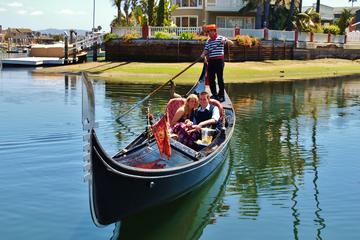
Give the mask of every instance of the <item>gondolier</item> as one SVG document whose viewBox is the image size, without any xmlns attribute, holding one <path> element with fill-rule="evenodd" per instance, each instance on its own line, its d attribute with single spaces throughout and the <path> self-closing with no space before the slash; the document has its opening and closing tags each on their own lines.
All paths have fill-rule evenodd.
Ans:
<svg viewBox="0 0 360 240">
<path fill-rule="evenodd" d="M 224 47 L 226 42 L 230 46 L 234 44 L 229 38 L 224 37 L 217 34 L 217 28 L 215 24 L 207 25 L 207 29 L 209 37 L 205 44 L 204 50 L 201 55 L 202 58 L 206 58 L 208 62 L 208 74 L 210 86 L 212 97 L 222 102 L 225 100 L 224 95 L 224 81 L 223 77 L 224 61 Z M 219 93 L 216 89 L 215 74 L 217 75 L 218 86 L 219 88 Z"/>
</svg>

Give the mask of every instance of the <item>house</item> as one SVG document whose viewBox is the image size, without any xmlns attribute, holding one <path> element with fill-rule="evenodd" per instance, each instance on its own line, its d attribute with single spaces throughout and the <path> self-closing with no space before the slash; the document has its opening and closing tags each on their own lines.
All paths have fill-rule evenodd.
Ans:
<svg viewBox="0 0 360 240">
<path fill-rule="evenodd" d="M 340 17 L 344 9 L 351 10 L 351 11 L 355 16 L 355 14 L 360 8 L 358 7 L 333 7 L 322 4 L 320 4 L 320 12 L 321 20 L 324 25 L 334 24 Z M 312 8 L 316 9 L 316 5 L 315 3 L 311 6 L 303 6 L 302 8 L 302 12 L 306 11 L 308 8 Z"/>
<path fill-rule="evenodd" d="M 32 30 L 27 28 L 8 28 L 6 32 L 8 36 L 11 40 L 11 42 L 20 45 L 26 45 L 31 44 L 34 37 Z"/>
<path fill-rule="evenodd" d="M 0 25 L 0 43 L 5 42 L 5 38 L 6 32 L 2 29 L 2 25 Z"/>
<path fill-rule="evenodd" d="M 215 23 L 218 27 L 223 28 L 233 28 L 237 26 L 244 29 L 251 29 L 255 28 L 255 12 L 250 12 L 245 15 L 240 15 L 239 10 L 244 6 L 244 2 L 241 0 L 172 0 L 173 5 L 178 5 L 178 7 L 172 14 L 172 18 L 177 27 L 197 27 L 201 26 L 205 24 Z"/>
</svg>

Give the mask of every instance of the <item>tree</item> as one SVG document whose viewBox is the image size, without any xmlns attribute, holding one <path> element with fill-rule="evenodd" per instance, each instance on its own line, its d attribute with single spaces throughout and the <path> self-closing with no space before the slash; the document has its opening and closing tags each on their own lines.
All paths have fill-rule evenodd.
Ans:
<svg viewBox="0 0 360 240">
<path fill-rule="evenodd" d="M 320 0 L 317 0 L 316 5 L 316 12 L 319 13 L 320 13 L 320 3 L 321 5 Z"/>
<path fill-rule="evenodd" d="M 345 33 L 345 29 L 348 27 L 352 20 L 353 16 L 353 13 L 352 15 L 351 10 L 345 9 L 341 12 L 341 13 L 340 17 L 337 23 L 338 26 L 340 30 L 340 34 L 344 34 Z"/>
<path fill-rule="evenodd" d="M 293 17 L 295 10 L 295 0 L 291 0 L 289 13 L 288 15 L 287 22 L 287 26 L 286 30 L 291 31 L 292 29 L 292 21 L 291 21 Z"/>
<path fill-rule="evenodd" d="M 350 0 L 348 1 L 352 3 L 352 8 L 355 1 L 356 3 L 357 1 L 357 0 Z"/>
<path fill-rule="evenodd" d="M 320 19 L 320 15 L 313 9 L 315 8 L 310 8 L 303 12 L 299 13 L 295 16 L 295 20 L 293 23 L 294 26 L 298 31 L 303 32 L 317 32 L 320 30 L 321 26 L 315 21 L 318 19 Z"/>
<path fill-rule="evenodd" d="M 155 0 L 148 0 L 147 3 L 147 11 L 148 19 L 148 23 L 150 26 L 154 25 L 154 12 Z"/>
<path fill-rule="evenodd" d="M 271 0 L 265 0 L 264 16 L 264 27 L 266 27 L 266 29 L 269 25 L 269 20 L 270 8 L 270 4 Z"/>
<path fill-rule="evenodd" d="M 250 11 L 256 8 L 256 15 L 255 24 L 255 28 L 258 29 L 262 28 L 263 20 L 263 16 L 264 4 L 264 0 L 242 0 L 245 5 L 244 7 L 239 10 L 239 12 L 240 14 L 249 12 Z"/>
<path fill-rule="evenodd" d="M 299 2 L 299 0 L 274 0 L 276 1 L 270 0 L 242 0 L 246 5 L 241 9 L 239 11 L 240 14 L 246 13 L 255 9 L 256 9 L 256 19 L 255 28 L 258 28 L 276 26 L 275 30 L 276 29 L 284 29 L 287 21 L 289 28 L 291 28 L 291 21 L 295 12 L 296 12 L 295 7 Z M 285 20 L 284 17 L 285 12 L 286 13 Z"/>
<path fill-rule="evenodd" d="M 164 24 L 164 16 L 165 8 L 165 4 L 164 0 L 159 0 L 158 8 L 157 8 L 156 25 L 159 26 L 163 26 Z"/>
<path fill-rule="evenodd" d="M 121 17 L 122 15 L 121 10 L 121 6 L 122 0 L 111 0 L 113 7 L 114 5 L 117 9 L 117 20 L 116 22 L 120 23 L 121 21 Z"/>
<path fill-rule="evenodd" d="M 131 0 L 125 0 L 123 9 L 125 14 L 126 25 L 130 25 L 130 10 Z"/>
</svg>

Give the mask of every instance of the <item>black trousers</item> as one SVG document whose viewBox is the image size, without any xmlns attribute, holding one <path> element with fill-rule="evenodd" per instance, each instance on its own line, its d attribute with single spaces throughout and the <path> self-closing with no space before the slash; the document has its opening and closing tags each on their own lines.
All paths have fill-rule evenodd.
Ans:
<svg viewBox="0 0 360 240">
<path fill-rule="evenodd" d="M 223 75 L 224 63 L 224 59 L 209 59 L 208 64 L 208 73 L 210 88 L 212 95 L 222 97 L 224 97 L 224 82 Z M 216 74 L 219 90 L 219 91 L 217 94 L 216 87 L 215 76 Z"/>
</svg>

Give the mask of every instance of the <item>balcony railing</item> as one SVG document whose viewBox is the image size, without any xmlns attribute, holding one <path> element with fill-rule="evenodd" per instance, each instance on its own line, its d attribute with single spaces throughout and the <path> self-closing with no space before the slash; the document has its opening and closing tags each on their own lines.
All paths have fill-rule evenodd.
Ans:
<svg viewBox="0 0 360 240">
<path fill-rule="evenodd" d="M 240 10 L 244 5 L 243 1 L 235 0 L 213 0 L 211 1 L 207 1 L 207 5 L 206 9 L 209 11 L 229 11 L 236 12 Z"/>
</svg>

